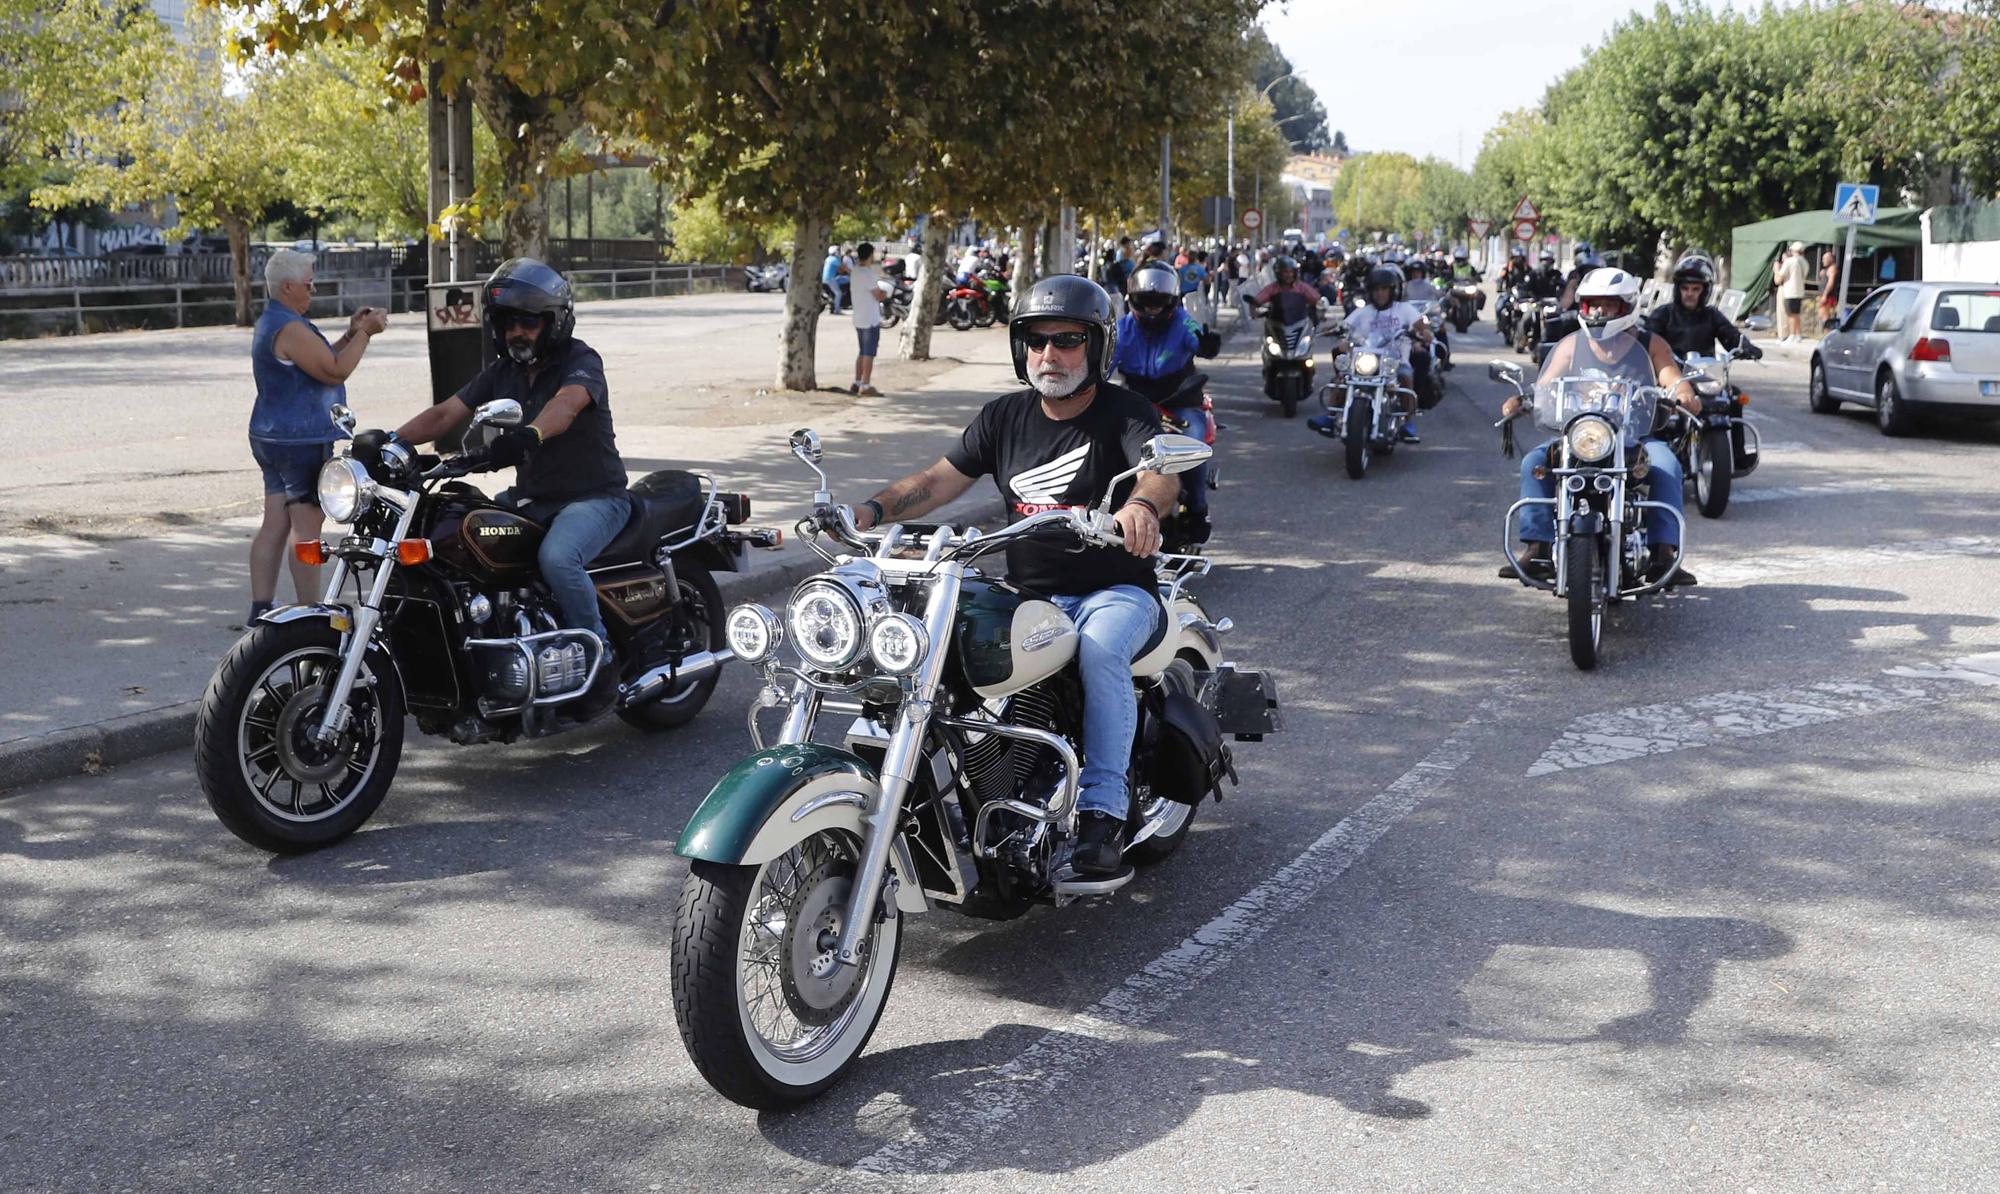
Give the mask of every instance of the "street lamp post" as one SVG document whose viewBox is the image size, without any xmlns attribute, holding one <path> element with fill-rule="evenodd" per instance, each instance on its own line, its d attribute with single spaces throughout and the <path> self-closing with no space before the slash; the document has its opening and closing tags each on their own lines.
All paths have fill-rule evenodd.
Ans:
<svg viewBox="0 0 2000 1194">
<path fill-rule="evenodd" d="M 1227 193 L 1231 203 L 1232 214 L 1236 197 L 1234 169 L 1234 118 L 1235 108 L 1232 104 L 1227 124 Z M 1299 72 L 1294 69 L 1273 79 L 1260 90 L 1259 99 L 1265 98 L 1278 83 L 1297 76 Z M 1256 194 L 1260 201 L 1261 189 L 1261 177 L 1258 176 Z"/>
</svg>

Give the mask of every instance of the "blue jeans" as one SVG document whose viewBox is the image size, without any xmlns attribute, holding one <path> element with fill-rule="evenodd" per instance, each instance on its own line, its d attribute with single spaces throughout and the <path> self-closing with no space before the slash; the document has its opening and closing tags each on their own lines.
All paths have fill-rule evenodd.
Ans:
<svg viewBox="0 0 2000 1194">
<path fill-rule="evenodd" d="M 1054 596 L 1049 599 L 1078 624 L 1080 633 L 1079 666 L 1085 695 L 1080 811 L 1100 811 L 1124 819 L 1130 802 L 1126 780 L 1137 723 L 1137 701 L 1130 665 L 1158 626 L 1162 608 L 1156 595 L 1135 586 L 1121 585 L 1079 596 Z"/>
<path fill-rule="evenodd" d="M 1648 439 L 1642 444 L 1651 469 L 1647 482 L 1651 499 L 1668 504 L 1677 511 L 1682 510 L 1683 476 L 1679 461 L 1666 443 Z M 1553 440 L 1525 454 L 1521 464 L 1520 497 L 1554 498 L 1556 478 L 1550 475 L 1538 480 L 1533 476 L 1535 469 L 1547 467 Z M 1533 505 L 1522 508 L 1519 536 L 1523 542 L 1548 544 L 1554 541 L 1553 506 Z M 1654 510 L 1645 510 L 1641 518 L 1649 543 L 1678 546 L 1680 541 L 1680 521 Z"/>
<path fill-rule="evenodd" d="M 564 629 L 593 629 L 601 638 L 607 635 L 598 607 L 597 595 L 586 566 L 617 537 L 632 514 L 631 500 L 623 493 L 564 502 L 550 519 L 537 558 L 540 574 L 557 601 Z M 495 498 L 501 505 L 512 505 L 513 493 L 508 489 Z"/>
<path fill-rule="evenodd" d="M 1189 510 L 1196 515 L 1206 517 L 1209 509 L 1208 486 L 1209 461 L 1182 475 L 1181 487 L 1183 498 Z M 1187 423 L 1187 435 L 1198 440 L 1205 440 L 1209 430 L 1210 414 L 1200 406 L 1173 408 L 1169 413 Z"/>
</svg>

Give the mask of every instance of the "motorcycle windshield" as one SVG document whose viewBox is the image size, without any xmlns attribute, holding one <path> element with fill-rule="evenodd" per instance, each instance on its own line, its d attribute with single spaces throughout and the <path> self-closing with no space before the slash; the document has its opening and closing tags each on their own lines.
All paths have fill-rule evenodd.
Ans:
<svg viewBox="0 0 2000 1194">
<path fill-rule="evenodd" d="M 1297 291 L 1287 290 L 1274 295 L 1269 306 L 1268 320 L 1283 325 L 1287 325 L 1307 320 L 1311 317 L 1313 302 Z"/>
<path fill-rule="evenodd" d="M 1587 412 L 1605 415 L 1620 427 L 1628 444 L 1634 443 L 1652 430 L 1659 391 L 1650 355 L 1634 336 L 1624 333 L 1602 342 L 1591 339 L 1581 331 L 1571 334 L 1549 351 L 1536 385 L 1535 412 L 1537 427 L 1558 432 L 1576 415 Z"/>
</svg>

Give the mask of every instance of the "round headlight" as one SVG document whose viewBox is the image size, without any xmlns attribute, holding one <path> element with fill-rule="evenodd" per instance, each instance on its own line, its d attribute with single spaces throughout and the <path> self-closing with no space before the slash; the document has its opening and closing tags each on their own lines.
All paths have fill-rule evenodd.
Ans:
<svg viewBox="0 0 2000 1194">
<path fill-rule="evenodd" d="M 1380 358 L 1378 354 L 1370 352 L 1363 352 L 1355 356 L 1353 372 L 1359 376 L 1374 376 L 1380 368 Z"/>
<path fill-rule="evenodd" d="M 913 673 L 923 661 L 928 645 L 928 634 L 921 621 L 908 613 L 890 613 L 877 618 L 869 630 L 868 647 L 870 656 L 877 668 L 887 675 L 901 676 Z"/>
<path fill-rule="evenodd" d="M 337 523 L 351 523 L 366 509 L 374 488 L 373 482 L 363 466 L 347 457 L 336 457 L 325 464 L 320 471 L 317 487 L 320 507 L 327 518 Z"/>
<path fill-rule="evenodd" d="M 778 618 L 769 608 L 752 603 L 737 606 L 731 610 L 726 619 L 725 633 L 728 644 L 737 658 L 749 663 L 758 663 L 769 657 L 783 640 L 783 628 Z"/>
<path fill-rule="evenodd" d="M 788 608 L 786 618 L 788 632 L 802 659 L 811 666 L 826 671 L 844 671 L 855 663 L 864 648 L 861 611 L 854 598 L 837 584 L 824 581 L 808 581 L 796 591 Z"/>
<path fill-rule="evenodd" d="M 1574 458 L 1586 462 L 1594 462 L 1602 460 L 1611 454 L 1616 438 L 1614 430 L 1608 420 L 1593 416 L 1579 417 L 1565 432 L 1569 449 Z"/>
</svg>

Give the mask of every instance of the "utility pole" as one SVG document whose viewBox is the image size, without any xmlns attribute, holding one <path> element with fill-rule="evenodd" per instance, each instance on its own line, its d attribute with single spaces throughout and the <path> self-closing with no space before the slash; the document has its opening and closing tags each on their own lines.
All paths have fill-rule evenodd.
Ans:
<svg viewBox="0 0 2000 1194">
<path fill-rule="evenodd" d="M 1170 170 L 1171 144 L 1170 134 L 1163 134 L 1161 138 L 1160 206 L 1159 235 L 1164 240 L 1170 240 L 1169 231 L 1171 216 L 1171 174 Z"/>
<path fill-rule="evenodd" d="M 428 203 L 429 222 L 441 224 L 444 210 L 462 201 L 473 189 L 472 117 L 473 107 L 468 90 L 463 87 L 448 95 L 442 85 L 442 68 L 435 60 L 428 64 L 426 77 L 429 155 Z M 472 271 L 471 254 L 460 244 L 459 221 L 453 220 L 443 240 L 429 241 L 427 256 L 428 275 L 430 282 L 461 281 Z M 428 0 L 428 16 L 433 29 L 443 24 L 444 0 Z"/>
</svg>

